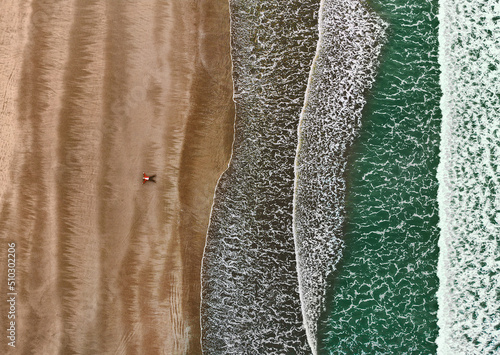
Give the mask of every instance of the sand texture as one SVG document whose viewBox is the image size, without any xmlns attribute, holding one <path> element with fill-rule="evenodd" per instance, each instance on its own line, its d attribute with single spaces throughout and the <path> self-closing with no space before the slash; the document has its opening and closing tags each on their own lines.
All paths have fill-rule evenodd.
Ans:
<svg viewBox="0 0 500 355">
<path fill-rule="evenodd" d="M 16 242 L 16 349 L 7 346 L 6 330 L 2 332 L 0 354 L 200 354 L 200 266 L 215 186 L 230 157 L 234 114 L 229 47 L 228 0 L 125 0 L 115 1 L 67 0 L 33 1 L 1 0 L 0 11 L 0 298 L 7 298 L 7 243 Z M 8 328 L 9 303 L 0 302 L 1 329 Z M 142 184 L 142 171 L 157 175 L 157 183 Z"/>
</svg>

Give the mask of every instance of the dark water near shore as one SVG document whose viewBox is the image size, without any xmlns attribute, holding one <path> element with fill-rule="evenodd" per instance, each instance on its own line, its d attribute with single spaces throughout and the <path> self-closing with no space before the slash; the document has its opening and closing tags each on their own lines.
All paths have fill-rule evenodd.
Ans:
<svg viewBox="0 0 500 355">
<path fill-rule="evenodd" d="M 295 152 L 297 144 L 297 127 L 311 64 L 316 49 L 319 1 L 288 0 L 284 1 L 231 1 L 232 54 L 236 109 L 236 126 L 234 150 L 231 165 L 220 181 L 215 199 L 205 252 L 202 274 L 202 331 L 203 351 L 212 354 L 302 354 L 309 353 L 301 312 L 292 225 L 292 212 Z"/>
</svg>

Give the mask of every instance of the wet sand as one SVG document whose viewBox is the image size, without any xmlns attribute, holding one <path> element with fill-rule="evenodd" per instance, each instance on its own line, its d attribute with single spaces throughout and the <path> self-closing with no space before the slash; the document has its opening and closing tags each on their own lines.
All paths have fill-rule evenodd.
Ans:
<svg viewBox="0 0 500 355">
<path fill-rule="evenodd" d="M 2 299 L 7 296 L 7 243 L 16 242 L 16 350 L 8 346 L 5 331 L 0 345 L 0 353 L 68 354 L 200 354 L 200 267 L 212 200 L 216 182 L 229 160 L 232 140 L 234 111 L 229 50 L 229 20 L 227 0 L 55 1 L 29 1 L 3 0 L 0 4 L 0 92 L 2 96 L 0 137 L 0 290 Z M 1 302 L 0 308 L 1 328 L 8 329 L 9 303 Z M 157 183 L 141 184 L 142 171 L 157 175 Z"/>
</svg>

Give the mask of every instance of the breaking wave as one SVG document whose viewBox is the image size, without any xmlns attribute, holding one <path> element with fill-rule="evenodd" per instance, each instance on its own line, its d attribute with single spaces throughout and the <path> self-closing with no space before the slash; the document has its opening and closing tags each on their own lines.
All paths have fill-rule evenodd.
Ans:
<svg viewBox="0 0 500 355">
<path fill-rule="evenodd" d="M 500 224 L 500 185 L 499 181 L 500 145 L 500 4 L 495 2 L 468 0 L 440 0 L 440 45 L 441 85 L 443 93 L 441 104 L 443 115 L 440 161 L 438 172 L 440 220 L 441 235 L 439 240 L 440 254 L 438 268 L 440 284 L 438 294 L 439 309 L 438 314 L 439 335 L 437 341 L 439 354 L 489 354 L 500 352 L 500 271 L 499 246 Z"/>
<path fill-rule="evenodd" d="M 310 347 L 316 352 L 317 325 L 325 297 L 326 279 L 342 256 L 343 242 L 342 230 L 344 226 L 346 185 L 345 174 L 348 152 L 357 134 L 365 101 L 365 95 L 375 78 L 377 63 L 385 28 L 383 21 L 358 0 L 340 1 L 322 1 L 320 10 L 319 39 L 315 58 L 312 67 L 298 132 L 299 139 L 295 164 L 294 233 L 296 246 L 298 274 L 304 321 Z"/>
</svg>

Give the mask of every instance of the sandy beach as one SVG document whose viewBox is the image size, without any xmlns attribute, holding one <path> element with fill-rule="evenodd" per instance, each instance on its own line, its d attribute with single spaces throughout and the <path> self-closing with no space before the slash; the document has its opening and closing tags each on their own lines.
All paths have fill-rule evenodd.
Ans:
<svg viewBox="0 0 500 355">
<path fill-rule="evenodd" d="M 215 185 L 230 159 L 234 117 L 229 40 L 228 0 L 55 1 L 2 0 L 0 4 L 0 93 L 1 97 L 0 138 L 0 288 L 2 300 L 11 291 L 15 300 L 15 349 L 8 345 L 7 330 L 2 335 L 0 353 L 66 354 L 200 354 L 200 267 Z M 8 243 L 15 243 L 15 287 L 8 289 Z M 2 329 L 9 329 L 9 303 L 1 302 L 0 309 Z M 156 183 L 142 184 L 142 172 L 156 175 Z"/>
</svg>

